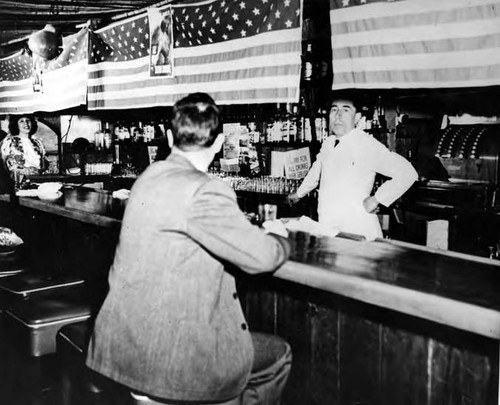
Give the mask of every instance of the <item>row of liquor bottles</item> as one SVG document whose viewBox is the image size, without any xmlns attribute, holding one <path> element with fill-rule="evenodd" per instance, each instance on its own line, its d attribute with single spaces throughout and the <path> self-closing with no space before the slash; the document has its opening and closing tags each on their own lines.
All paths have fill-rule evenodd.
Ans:
<svg viewBox="0 0 500 405">
<path fill-rule="evenodd" d="M 223 117 L 224 123 L 231 124 L 238 123 L 243 127 L 248 129 L 248 134 L 244 134 L 252 144 L 295 143 L 309 143 L 316 140 L 322 142 L 328 135 L 328 117 L 326 109 L 319 108 L 312 120 L 309 114 L 303 103 L 299 104 L 285 103 L 277 103 L 275 107 L 270 110 L 274 110 L 274 114 L 269 114 L 269 109 L 265 114 L 256 114 L 251 112 L 239 114 L 229 114 Z"/>
<path fill-rule="evenodd" d="M 100 129 L 97 130 L 94 134 L 94 142 L 97 150 L 110 150 L 115 143 L 149 143 L 158 138 L 163 138 L 167 136 L 168 129 L 165 129 L 165 125 L 163 122 L 157 123 L 152 121 L 146 124 L 141 121 L 139 121 L 128 123 L 124 120 L 118 120 L 113 124 L 109 122 L 104 122 Z"/>
<path fill-rule="evenodd" d="M 283 142 L 288 143 L 308 143 L 313 141 L 311 118 L 305 114 L 305 109 L 296 104 L 284 104 L 278 103 L 275 109 L 275 114 L 257 118 L 255 114 L 233 114 L 222 117 L 223 123 L 233 123 L 237 122 L 248 129 L 248 136 L 251 143 L 258 144 Z M 128 123 L 124 120 L 119 120 L 114 123 L 104 122 L 101 129 L 97 130 L 94 134 L 95 149 L 105 151 L 112 150 L 114 145 L 123 143 L 128 144 L 143 143 L 147 144 L 152 143 L 159 138 L 168 138 L 172 136 L 171 130 L 165 121 L 144 123 L 140 121 Z M 316 139 L 321 143 L 328 135 L 328 118 L 326 109 L 318 109 L 313 124 L 315 128 Z"/>
<path fill-rule="evenodd" d="M 248 129 L 248 141 L 254 144 L 262 144 L 285 143 L 295 144 L 299 143 L 322 142 L 329 136 L 328 119 L 328 109 L 320 107 L 311 114 L 302 97 L 301 102 L 297 104 L 287 103 L 278 103 L 274 106 L 266 106 L 264 113 L 261 107 L 252 111 L 251 106 L 246 110 L 229 110 L 223 113 L 222 119 L 223 125 L 236 123 Z M 161 138 L 171 140 L 172 134 L 168 120 L 162 119 L 148 122 L 119 120 L 113 123 L 107 121 L 102 123 L 102 128 L 95 132 L 94 137 L 95 146 L 97 150 L 111 150 L 115 144 L 126 143 L 130 144 L 141 143 L 150 144 Z M 365 114 L 359 125 L 361 129 L 374 133 L 386 130 L 384 115 L 384 109 L 380 100 L 373 110 L 372 116 Z"/>
</svg>

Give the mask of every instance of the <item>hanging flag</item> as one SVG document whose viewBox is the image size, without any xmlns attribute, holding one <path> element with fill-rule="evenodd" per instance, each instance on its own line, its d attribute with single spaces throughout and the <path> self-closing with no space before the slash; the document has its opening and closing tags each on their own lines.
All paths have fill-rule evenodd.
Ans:
<svg viewBox="0 0 500 405">
<path fill-rule="evenodd" d="M 27 51 L 21 51 L 6 58 L 0 59 L 0 114 L 32 113 L 38 111 L 56 111 L 86 104 L 88 51 L 88 28 L 83 28 L 77 33 L 63 38 L 63 50 L 57 58 L 50 61 L 43 61 L 29 55 Z"/>
<path fill-rule="evenodd" d="M 185 6 L 172 7 L 173 40 L 172 59 L 172 77 L 150 75 L 151 64 L 148 17 L 146 13 L 103 28 L 91 36 L 91 48 L 89 72 L 88 103 L 89 109 L 119 109 L 171 105 L 183 96 L 193 92 L 207 92 L 220 104 L 230 104 L 281 102 L 298 102 L 299 97 L 301 41 L 301 0 L 243 0 L 239 1 L 217 0 Z"/>
<path fill-rule="evenodd" d="M 500 0 L 330 0 L 331 37 L 333 58 L 333 89 L 350 88 L 432 88 L 500 85 Z"/>
</svg>

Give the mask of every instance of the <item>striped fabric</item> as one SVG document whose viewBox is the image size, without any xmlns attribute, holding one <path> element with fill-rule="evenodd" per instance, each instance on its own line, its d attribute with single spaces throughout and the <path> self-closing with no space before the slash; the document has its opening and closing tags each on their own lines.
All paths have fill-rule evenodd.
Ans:
<svg viewBox="0 0 500 405">
<path fill-rule="evenodd" d="M 38 111 L 57 111 L 85 104 L 87 88 L 87 68 L 88 28 L 84 28 L 77 33 L 63 38 L 63 51 L 56 59 L 42 63 L 42 72 L 41 77 L 42 91 L 35 92 L 33 85 L 33 58 L 23 51 L 6 58 L 0 60 L 0 114 L 32 113 Z"/>
<path fill-rule="evenodd" d="M 301 39 L 301 0 L 247 0 L 235 1 L 215 0 L 187 6 L 172 7 L 172 15 L 174 48 L 172 52 L 173 66 L 173 77 L 156 76 L 150 75 L 149 40 L 149 24 L 147 14 L 140 15 L 104 28 L 91 36 L 91 47 L 88 88 L 88 109 L 121 109 L 171 105 L 188 93 L 200 91 L 210 93 L 219 104 L 230 104 L 281 102 L 297 102 L 299 98 Z"/>
<path fill-rule="evenodd" d="M 333 89 L 352 88 L 430 88 L 487 86 L 500 84 L 500 0 L 330 0 L 331 37 L 333 56 Z"/>
</svg>

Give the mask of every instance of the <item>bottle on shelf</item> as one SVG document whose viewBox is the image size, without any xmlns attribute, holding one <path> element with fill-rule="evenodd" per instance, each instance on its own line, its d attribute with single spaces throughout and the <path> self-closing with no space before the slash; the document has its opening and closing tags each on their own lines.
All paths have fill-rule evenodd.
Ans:
<svg viewBox="0 0 500 405">
<path fill-rule="evenodd" d="M 306 49 L 303 55 L 302 60 L 302 77 L 303 81 L 309 83 L 313 81 L 314 69 L 314 58 L 312 44 L 310 42 L 306 44 Z"/>
<path fill-rule="evenodd" d="M 298 106 L 294 105 L 292 109 L 292 112 L 290 117 L 289 130 L 289 140 L 291 143 L 296 142 L 300 140 L 300 117 L 298 111 Z"/>
<path fill-rule="evenodd" d="M 281 104 L 277 102 L 276 111 L 271 130 L 271 142 L 279 142 L 282 138 L 282 128 L 283 122 L 282 124 L 281 108 Z"/>
<path fill-rule="evenodd" d="M 291 105 L 290 103 L 286 103 L 285 107 L 285 111 L 282 117 L 281 134 L 281 139 L 279 140 L 286 142 L 290 142 L 290 137 L 291 115 Z"/>
<path fill-rule="evenodd" d="M 115 129 L 115 136 L 118 142 L 122 142 L 129 141 L 130 139 L 130 133 L 129 129 L 125 124 L 123 121 L 118 121 L 116 126 Z"/>
<path fill-rule="evenodd" d="M 317 114 L 315 118 L 315 127 L 317 139 L 319 142 L 323 142 L 328 136 L 327 113 L 328 112 L 324 109 L 319 108 Z"/>
<path fill-rule="evenodd" d="M 144 138 L 144 132 L 143 125 L 142 121 L 138 121 L 137 125 L 134 129 L 134 131 L 131 135 L 134 141 L 139 143 L 143 143 L 145 139 Z"/>
<path fill-rule="evenodd" d="M 101 131 L 102 125 L 99 121 L 98 128 L 94 134 L 94 139 L 95 149 L 99 151 L 103 149 L 104 147 L 104 134 L 102 130 Z"/>
<path fill-rule="evenodd" d="M 386 122 L 385 113 L 385 109 L 382 101 L 382 97 L 380 95 L 378 98 L 377 106 L 378 116 L 380 127 L 383 132 L 386 132 L 387 127 Z"/>
<path fill-rule="evenodd" d="M 104 149 L 106 150 L 110 150 L 112 143 L 112 136 L 109 122 L 105 122 L 105 128 L 103 132 Z"/>
<path fill-rule="evenodd" d="M 256 144 L 260 142 L 260 138 L 261 134 L 260 133 L 257 129 L 257 125 L 256 125 L 255 121 L 252 121 L 248 123 L 249 134 L 249 138 L 251 143 Z"/>
</svg>

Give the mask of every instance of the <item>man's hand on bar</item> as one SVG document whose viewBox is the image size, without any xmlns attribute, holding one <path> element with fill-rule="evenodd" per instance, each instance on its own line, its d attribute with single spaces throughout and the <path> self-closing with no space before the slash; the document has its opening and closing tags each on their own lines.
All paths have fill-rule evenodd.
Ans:
<svg viewBox="0 0 500 405">
<path fill-rule="evenodd" d="M 286 201 L 290 206 L 296 204 L 300 199 L 300 198 L 297 193 L 292 193 L 288 195 L 287 194 Z"/>
</svg>

